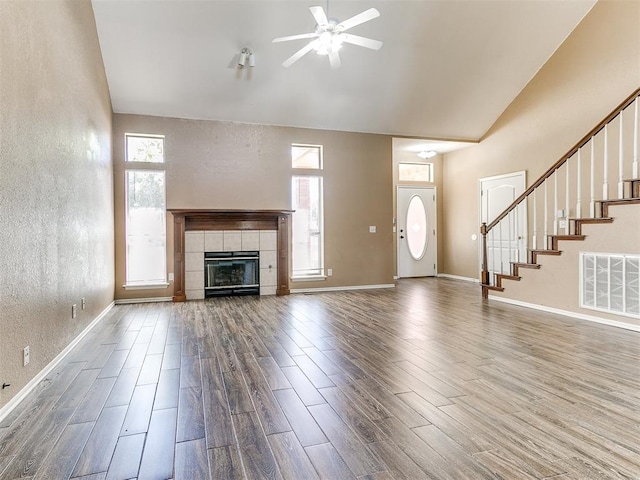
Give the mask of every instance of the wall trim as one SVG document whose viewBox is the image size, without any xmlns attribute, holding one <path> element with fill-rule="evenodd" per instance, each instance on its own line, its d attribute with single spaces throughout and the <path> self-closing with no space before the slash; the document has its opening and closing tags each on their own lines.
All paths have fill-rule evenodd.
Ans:
<svg viewBox="0 0 640 480">
<path fill-rule="evenodd" d="M 640 333 L 640 325 L 636 325 L 628 323 L 575 312 L 555 308 L 542 305 L 528 303 L 517 300 L 491 295 L 489 295 L 489 300 L 493 300 L 509 304 L 530 308 L 537 310 L 583 320 L 615 327 L 624 329 Z"/>
<path fill-rule="evenodd" d="M 11 413 L 46 376 L 61 362 L 82 339 L 105 317 L 116 303 L 112 301 L 78 336 L 74 339 L 47 365 L 35 376 L 13 397 L 12 397 L 4 407 L 0 408 L 0 422 Z"/>
<path fill-rule="evenodd" d="M 291 289 L 290 291 L 292 294 L 297 293 L 316 293 L 327 292 L 342 291 L 359 290 L 376 289 L 395 288 L 395 284 L 380 284 L 378 285 L 369 285 L 351 286 L 329 287 L 314 288 L 298 289 Z"/>
<path fill-rule="evenodd" d="M 121 299 L 114 300 L 116 305 L 127 304 L 147 303 L 158 302 L 170 302 L 174 299 L 171 297 L 149 297 L 145 298 L 141 298 Z"/>
<path fill-rule="evenodd" d="M 447 278 L 464 281 L 476 283 L 479 283 L 479 279 L 475 278 L 461 276 L 450 274 L 442 273 L 438 273 L 437 277 Z"/>
</svg>

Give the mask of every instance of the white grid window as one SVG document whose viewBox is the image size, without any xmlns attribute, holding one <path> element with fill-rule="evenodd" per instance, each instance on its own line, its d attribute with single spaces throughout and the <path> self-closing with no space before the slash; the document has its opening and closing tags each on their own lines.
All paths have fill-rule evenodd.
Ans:
<svg viewBox="0 0 640 480">
<path fill-rule="evenodd" d="M 306 145 L 292 145 L 292 167 L 295 173 L 292 177 L 292 208 L 294 212 L 292 216 L 292 278 L 318 278 L 324 276 L 323 219 L 323 177 L 320 173 L 322 168 L 322 146 Z"/>
<path fill-rule="evenodd" d="M 166 284 L 166 184 L 164 165 L 164 136 L 126 134 L 126 162 L 128 167 L 125 172 L 126 283 L 125 287 L 140 287 Z"/>
</svg>

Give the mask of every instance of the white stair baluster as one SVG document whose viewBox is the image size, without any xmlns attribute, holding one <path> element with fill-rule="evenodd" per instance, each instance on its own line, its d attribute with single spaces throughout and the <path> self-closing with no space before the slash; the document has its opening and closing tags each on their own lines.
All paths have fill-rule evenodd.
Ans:
<svg viewBox="0 0 640 480">
<path fill-rule="evenodd" d="M 533 192 L 533 199 L 532 197 L 533 205 L 533 221 L 532 242 L 532 248 L 533 250 L 537 249 L 537 187 Z"/>
<path fill-rule="evenodd" d="M 499 226 L 499 257 L 500 255 L 499 264 L 499 269 L 496 273 L 502 273 L 503 269 L 503 234 L 502 234 L 504 219 L 500 221 Z"/>
<path fill-rule="evenodd" d="M 622 199 L 624 196 L 624 183 L 623 179 L 624 175 L 623 160 L 624 162 L 623 147 L 623 116 L 622 111 L 619 115 L 619 150 L 618 173 L 618 197 L 616 198 Z"/>
<path fill-rule="evenodd" d="M 558 223 L 559 219 L 558 214 L 558 170 L 556 170 L 553 175 L 554 175 L 554 196 L 553 229 L 553 235 L 558 235 Z"/>
<path fill-rule="evenodd" d="M 565 203 L 564 218 L 565 226 L 564 230 L 566 235 L 570 235 L 569 226 L 569 222 L 568 220 L 570 208 L 570 196 L 569 192 L 570 186 L 570 157 L 566 161 L 566 168 L 565 191 Z"/>
<path fill-rule="evenodd" d="M 639 100 L 637 96 L 635 100 L 634 111 L 634 133 L 633 152 L 633 156 L 632 179 L 638 179 L 639 172 L 638 171 L 638 165 L 640 161 L 638 151 L 639 146 L 638 143 L 638 106 Z"/>
<path fill-rule="evenodd" d="M 577 195 L 576 206 L 576 210 L 575 214 L 576 218 L 581 218 L 581 185 L 582 181 L 581 174 L 581 149 L 578 149 L 577 166 L 577 189 L 576 193 Z"/>
<path fill-rule="evenodd" d="M 491 242 L 492 250 L 491 248 L 492 256 L 492 270 L 495 275 L 496 269 L 496 256 L 495 235 L 495 227 L 490 231 L 491 235 Z M 493 285 L 494 283 L 494 277 L 492 276 L 489 281 L 489 283 Z"/>
<path fill-rule="evenodd" d="M 595 165 L 594 167 L 595 159 L 595 145 L 594 137 L 590 138 L 591 145 L 591 149 L 590 172 L 590 217 L 595 219 Z"/>
<path fill-rule="evenodd" d="M 548 179 L 545 179 L 544 184 L 544 193 L 543 212 L 544 224 L 543 249 L 546 250 L 548 249 L 548 194 L 547 189 Z"/>
<path fill-rule="evenodd" d="M 603 168 L 603 181 L 602 200 L 608 200 L 608 123 L 604 128 L 604 145 Z"/>
<path fill-rule="evenodd" d="M 508 263 L 509 267 L 512 260 L 512 243 L 514 239 L 513 234 L 514 228 L 513 230 L 512 215 L 513 211 L 514 210 L 510 211 L 507 217 L 508 233 Z M 505 273 L 504 271 L 503 269 L 503 273 Z"/>
</svg>

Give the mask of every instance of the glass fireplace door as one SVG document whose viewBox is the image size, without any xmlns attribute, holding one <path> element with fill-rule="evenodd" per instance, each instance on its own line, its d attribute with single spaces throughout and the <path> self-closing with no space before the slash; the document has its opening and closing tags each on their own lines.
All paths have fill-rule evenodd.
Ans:
<svg viewBox="0 0 640 480">
<path fill-rule="evenodd" d="M 235 252 L 205 252 L 205 266 L 204 270 L 205 298 L 226 295 L 259 295 L 259 251 L 237 251 Z"/>
</svg>

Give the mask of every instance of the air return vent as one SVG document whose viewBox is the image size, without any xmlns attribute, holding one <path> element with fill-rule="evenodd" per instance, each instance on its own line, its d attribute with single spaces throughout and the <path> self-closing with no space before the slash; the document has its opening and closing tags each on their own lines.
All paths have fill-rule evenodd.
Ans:
<svg viewBox="0 0 640 480">
<path fill-rule="evenodd" d="M 640 255 L 632 255 L 580 252 L 580 307 L 621 315 L 640 318 Z"/>
</svg>

